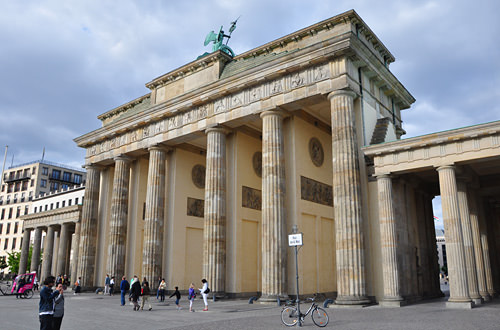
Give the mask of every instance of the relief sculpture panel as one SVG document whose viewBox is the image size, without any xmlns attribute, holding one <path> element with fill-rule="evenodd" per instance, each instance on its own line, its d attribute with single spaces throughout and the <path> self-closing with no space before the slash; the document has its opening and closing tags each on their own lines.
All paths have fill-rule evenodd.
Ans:
<svg viewBox="0 0 500 330">
<path fill-rule="evenodd" d="M 244 186 L 242 186 L 242 207 L 250 208 L 253 209 L 257 210 L 261 210 L 262 204 L 262 200 L 261 191 L 259 190 Z"/>
<path fill-rule="evenodd" d="M 332 186 L 317 181 L 312 179 L 301 176 L 301 199 L 328 206 L 333 206 L 333 195 Z"/>
<path fill-rule="evenodd" d="M 190 216 L 199 217 L 203 218 L 204 216 L 204 200 L 188 197 L 187 200 L 187 215 Z"/>
</svg>

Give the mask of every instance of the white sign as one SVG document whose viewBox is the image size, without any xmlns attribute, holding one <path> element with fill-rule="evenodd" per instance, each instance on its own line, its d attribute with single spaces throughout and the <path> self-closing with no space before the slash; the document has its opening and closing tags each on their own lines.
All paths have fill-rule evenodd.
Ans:
<svg viewBox="0 0 500 330">
<path fill-rule="evenodd" d="M 292 234 L 288 235 L 289 245 L 290 246 L 302 246 L 303 244 L 302 233 L 297 233 L 299 234 Z"/>
</svg>

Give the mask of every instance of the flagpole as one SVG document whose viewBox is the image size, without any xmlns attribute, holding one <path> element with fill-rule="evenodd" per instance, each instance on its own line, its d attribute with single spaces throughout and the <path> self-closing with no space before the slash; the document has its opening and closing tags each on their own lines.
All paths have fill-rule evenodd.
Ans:
<svg viewBox="0 0 500 330">
<path fill-rule="evenodd" d="M 0 189 L 3 183 L 3 179 L 5 166 L 6 160 L 8 149 L 8 145 L 6 145 L 5 148 L 4 160 L 3 163 L 1 176 L 0 181 Z"/>
</svg>

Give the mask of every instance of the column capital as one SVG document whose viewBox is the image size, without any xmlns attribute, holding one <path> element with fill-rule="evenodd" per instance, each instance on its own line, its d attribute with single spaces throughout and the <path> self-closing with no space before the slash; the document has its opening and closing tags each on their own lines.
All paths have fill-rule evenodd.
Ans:
<svg viewBox="0 0 500 330">
<path fill-rule="evenodd" d="M 269 115 L 274 115 L 279 116 L 282 118 L 283 118 L 287 115 L 285 111 L 281 109 L 277 108 L 279 109 L 268 110 L 260 113 L 260 117 L 263 118 Z"/>
<path fill-rule="evenodd" d="M 150 152 L 154 150 L 163 151 L 166 153 L 171 151 L 174 149 L 171 147 L 165 146 L 160 144 L 156 144 L 156 145 L 151 146 L 146 149 Z"/>
<path fill-rule="evenodd" d="M 205 130 L 205 134 L 208 134 L 210 132 L 219 132 L 224 134 L 225 135 L 229 134 L 230 132 L 230 130 L 221 126 L 213 126 L 215 127 L 210 127 Z"/>
<path fill-rule="evenodd" d="M 334 96 L 344 95 L 352 97 L 353 99 L 357 98 L 358 94 L 351 89 L 338 89 L 340 90 L 335 90 L 329 93 L 327 97 L 330 101 Z"/>
<path fill-rule="evenodd" d="M 115 162 L 119 160 L 123 161 L 127 163 L 129 163 L 134 160 L 132 157 L 127 156 L 123 154 L 121 154 L 113 158 Z"/>
<path fill-rule="evenodd" d="M 442 170 L 449 169 L 455 170 L 456 168 L 456 166 L 452 164 L 448 165 L 445 165 L 437 167 L 436 169 L 438 172 Z"/>
<path fill-rule="evenodd" d="M 376 175 L 377 180 L 380 179 L 393 179 L 393 175 L 392 175 L 389 173 L 384 173 Z"/>
<path fill-rule="evenodd" d="M 82 166 L 84 168 L 88 170 L 91 169 L 96 170 L 100 170 L 104 167 L 103 166 L 93 163 L 89 164 L 86 164 Z"/>
</svg>

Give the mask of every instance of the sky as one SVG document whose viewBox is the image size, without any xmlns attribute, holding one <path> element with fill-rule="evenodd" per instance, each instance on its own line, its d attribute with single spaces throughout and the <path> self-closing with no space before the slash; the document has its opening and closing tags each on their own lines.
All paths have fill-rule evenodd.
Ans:
<svg viewBox="0 0 500 330">
<path fill-rule="evenodd" d="M 99 115 L 149 92 L 144 84 L 193 60 L 212 47 L 202 45 L 207 33 L 224 25 L 227 32 L 230 22 L 242 15 L 228 45 L 239 54 L 293 32 L 351 9 L 355 10 L 397 59 L 389 68 L 416 99 L 414 105 L 402 113 L 406 138 L 500 119 L 500 19 L 500 1 L 490 0 L 462 1 L 388 0 L 381 2 L 366 0 L 337 1 L 291 0 L 210 0 L 198 1 L 122 0 L 24 1 L 0 0 L 0 147 L 9 146 L 6 166 L 40 159 L 45 147 L 45 159 L 77 167 L 84 163 L 84 150 L 77 147 L 73 139 L 100 127 Z"/>
</svg>

